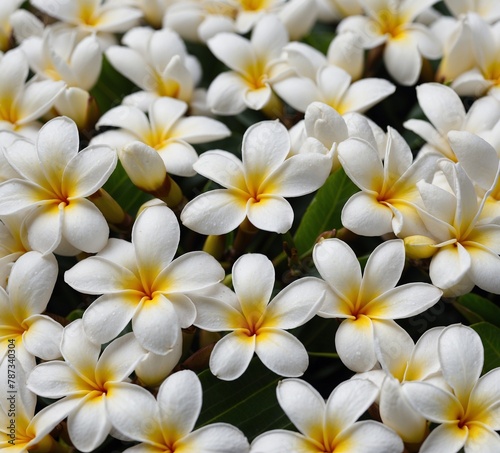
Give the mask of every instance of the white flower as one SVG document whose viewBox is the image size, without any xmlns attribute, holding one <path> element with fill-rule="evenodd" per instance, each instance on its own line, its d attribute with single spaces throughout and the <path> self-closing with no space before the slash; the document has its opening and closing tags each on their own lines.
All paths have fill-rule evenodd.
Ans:
<svg viewBox="0 0 500 453">
<path fill-rule="evenodd" d="M 323 300 L 325 285 L 317 278 L 304 278 L 292 283 L 270 301 L 275 279 L 275 273 L 271 261 L 262 254 L 247 254 L 239 258 L 234 264 L 232 274 L 236 298 L 221 300 L 206 297 L 198 299 L 195 325 L 207 331 L 232 331 L 215 345 L 210 358 L 210 368 L 213 374 L 224 380 L 232 380 L 241 376 L 247 368 L 255 352 L 267 368 L 280 375 L 293 377 L 302 375 L 308 366 L 308 355 L 302 343 L 285 330 L 295 328 L 305 323 L 315 315 Z"/>
<path fill-rule="evenodd" d="M 214 55 L 232 70 L 219 74 L 212 82 L 207 93 L 207 103 L 214 113 L 229 115 L 240 113 L 247 108 L 260 111 L 271 99 L 272 93 L 271 86 L 274 80 L 280 73 L 281 53 L 283 48 L 288 42 L 288 34 L 282 22 L 275 16 L 266 16 L 259 21 L 254 29 L 250 40 L 233 33 L 219 33 L 208 41 L 208 46 Z"/>
<path fill-rule="evenodd" d="M 112 65 L 121 73 L 139 87 L 141 91 L 126 96 L 123 100 L 123 104 L 139 107 L 142 111 L 147 111 L 150 105 L 156 98 L 164 96 L 177 98 L 190 104 L 201 102 L 202 91 L 194 89 L 201 76 L 201 70 L 199 62 L 192 56 L 188 54 L 184 43 L 177 33 L 168 29 L 154 30 L 148 27 L 136 27 L 127 32 L 122 39 L 123 46 L 111 46 L 105 51 L 106 56 Z"/>
<path fill-rule="evenodd" d="M 322 241 L 314 247 L 313 256 L 314 262 L 320 274 L 330 287 L 318 315 L 325 317 L 332 317 L 344 319 L 337 330 L 335 340 L 336 350 L 344 364 L 352 370 L 360 372 L 372 369 L 378 361 L 375 352 L 375 340 L 383 345 L 392 343 L 394 336 L 400 336 L 402 328 L 393 320 L 406 318 L 422 312 L 437 302 L 441 296 L 441 291 L 434 286 L 424 283 L 411 283 L 395 287 L 401 276 L 405 261 L 403 240 L 391 240 L 383 243 L 374 250 L 367 261 L 363 277 L 360 265 L 354 253 L 348 245 L 336 238 Z"/>
<path fill-rule="evenodd" d="M 58 264 L 52 253 L 44 256 L 37 252 L 31 251 L 21 256 L 13 266 L 10 273 L 6 290 L 0 287 L 0 361 L 6 360 L 9 340 L 15 340 L 16 357 L 20 364 L 27 372 L 36 365 L 35 356 L 47 360 L 58 358 L 60 354 L 59 344 L 62 332 L 62 326 L 48 316 L 40 314 L 46 309 L 56 281 L 58 270 Z"/>
<path fill-rule="evenodd" d="M 379 411 L 382 422 L 396 431 L 405 442 L 412 444 L 420 444 L 428 433 L 427 422 L 425 418 L 413 409 L 403 391 L 404 385 L 409 381 L 430 382 L 441 387 L 447 387 L 442 378 L 438 354 L 437 342 L 443 328 L 439 327 L 426 331 L 415 345 L 409 335 L 402 329 L 399 335 L 394 336 L 391 343 L 382 344 L 376 343 L 376 354 L 382 368 L 355 375 L 354 377 L 368 379 L 380 387 L 381 391 L 378 399 Z"/>
<path fill-rule="evenodd" d="M 438 347 L 439 357 L 443 375 L 450 389 L 439 388 L 429 383 L 422 382 L 406 383 L 403 390 L 413 407 L 425 418 L 441 425 L 433 430 L 420 449 L 420 453 L 428 453 L 441 452 L 445 444 L 447 452 L 455 453 L 464 448 L 465 453 L 485 452 L 495 452 L 500 450 L 500 437 L 497 432 L 500 428 L 500 367 L 480 377 L 483 365 L 484 350 L 479 335 L 469 327 L 458 325 L 452 325 L 443 330 L 439 338 Z"/>
<path fill-rule="evenodd" d="M 61 351 L 64 361 L 56 360 L 41 364 L 34 368 L 28 377 L 27 384 L 28 389 L 41 396 L 53 399 L 63 398 L 52 404 L 53 410 L 59 407 L 65 408 L 70 403 L 74 407 L 68 414 L 68 433 L 73 444 L 78 450 L 89 452 L 96 449 L 110 433 L 111 425 L 107 412 L 114 403 L 119 404 L 119 395 L 115 394 L 115 388 L 130 375 L 139 361 L 144 357 L 145 353 L 131 333 L 126 334 L 110 343 L 99 356 L 101 349 L 100 345 L 91 342 L 85 334 L 82 320 L 78 319 L 65 327 L 61 342 Z"/>
<path fill-rule="evenodd" d="M 41 11 L 86 34 L 98 33 L 102 43 L 111 42 L 115 39 L 113 33 L 123 33 L 138 23 L 138 21 L 142 16 L 142 12 L 138 9 L 127 5 L 126 2 L 121 2 L 110 0 L 79 0 L 48 2 L 44 0 L 31 0 L 31 4 Z"/>
<path fill-rule="evenodd" d="M 286 379 L 279 383 L 277 389 L 278 402 L 286 414 L 298 429 L 299 433 L 286 430 L 274 430 L 259 435 L 252 443 L 250 452 L 255 453 L 281 453 L 290 452 L 315 453 L 340 451 L 362 453 L 400 453 L 403 449 L 403 442 L 391 429 L 375 421 L 357 421 L 375 400 L 378 390 L 371 382 L 359 379 L 350 380 L 342 383 L 333 390 L 326 403 L 318 392 L 307 382 L 297 379 Z"/>
<path fill-rule="evenodd" d="M 367 16 L 351 16 L 344 19 L 339 25 L 337 31 L 341 33 L 348 30 L 356 32 L 362 37 L 365 48 L 374 48 L 384 43 L 383 59 L 386 67 L 391 76 L 400 84 L 409 86 L 415 84 L 419 76 L 422 65 L 422 57 L 436 59 L 441 56 L 441 47 L 429 29 L 422 24 L 414 22 L 415 17 L 438 0 L 395 0 L 364 0 L 360 2 Z"/>
<path fill-rule="evenodd" d="M 25 253 L 30 250 L 29 245 L 25 243 L 25 239 L 22 234 L 21 229 L 23 217 L 19 215 L 9 215 L 0 219 L 0 286 L 5 288 L 6 287 L 11 268 L 14 262 Z"/>
<path fill-rule="evenodd" d="M 424 208 L 418 211 L 428 231 L 426 235 L 432 239 L 434 251 L 429 268 L 429 273 L 432 283 L 442 289 L 446 295 L 460 295 L 469 292 L 475 284 L 486 291 L 500 294 L 500 282 L 497 276 L 500 271 L 499 245 L 500 241 L 500 226 L 479 221 L 486 193 L 480 204 L 472 182 L 459 164 L 454 164 L 444 159 L 438 163 L 452 191 L 421 181 L 417 183 L 423 202 Z M 494 170 L 499 169 L 497 160 Z M 463 141 L 463 147 L 467 148 L 467 143 Z"/>
<path fill-rule="evenodd" d="M 148 116 L 136 107 L 128 106 L 121 106 L 111 109 L 102 116 L 97 123 L 96 127 L 111 126 L 121 128 L 116 131 L 107 131 L 95 137 L 90 143 L 106 144 L 116 148 L 119 153 L 125 145 L 135 141 L 139 141 L 156 150 L 163 161 L 167 172 L 174 175 L 189 176 L 196 174 L 192 167 L 194 163 L 198 158 L 196 151 L 190 144 L 204 143 L 224 138 L 230 135 L 230 130 L 222 123 L 213 119 L 201 116 L 184 116 L 189 106 L 184 102 L 176 99 L 163 97 L 156 99 L 149 107 Z"/>
<path fill-rule="evenodd" d="M 180 233 L 176 217 L 170 209 L 164 205 L 148 207 L 139 215 L 132 229 L 132 243 L 118 239 L 110 239 L 108 244 L 99 254 L 81 261 L 65 273 L 65 281 L 76 290 L 88 294 L 103 294 L 84 312 L 83 321 L 87 335 L 96 343 L 105 343 L 116 337 L 131 320 L 134 334 L 145 349 L 158 354 L 165 354 L 173 348 L 181 334 L 181 328 L 189 327 L 195 321 L 196 309 L 188 293 L 214 285 L 224 278 L 224 270 L 214 258 L 203 252 L 189 252 L 172 261 L 177 249 Z"/>
<path fill-rule="evenodd" d="M 460 98 L 455 91 L 445 85 L 434 83 L 421 84 L 416 88 L 419 104 L 429 121 L 414 119 L 406 120 L 404 127 L 416 133 L 426 140 L 428 146 L 421 151 L 436 151 L 454 162 L 458 160 L 448 139 L 448 131 L 466 131 L 480 135 L 482 132 L 491 130 L 500 119 L 500 102 L 491 97 L 482 98 L 473 103 L 467 113 Z"/>
<path fill-rule="evenodd" d="M 129 452 L 145 451 L 157 453 L 175 451 L 190 453 L 247 453 L 249 449 L 248 441 L 240 430 L 231 425 L 224 423 L 209 424 L 193 431 L 194 427 L 202 406 L 202 387 L 196 374 L 191 371 L 185 370 L 175 373 L 166 379 L 160 386 L 156 400 L 147 390 L 135 385 L 125 383 L 117 384 L 113 390 L 113 403 L 107 407 L 111 421 L 117 431 L 128 438 L 142 442 L 138 445 L 124 451 Z"/>
<path fill-rule="evenodd" d="M 63 81 L 37 81 L 33 79 L 26 83 L 29 71 L 28 64 L 24 53 L 19 49 L 14 49 L 0 56 L 0 130 L 9 130 L 14 131 L 25 136 L 34 137 L 42 125 L 36 120 L 47 112 L 53 105 L 56 98 L 62 91 L 65 85 Z"/>
<path fill-rule="evenodd" d="M 343 225 L 357 234 L 368 236 L 377 236 L 392 232 L 401 237 L 421 233 L 425 229 L 414 206 L 421 200 L 415 183 L 421 180 L 431 180 L 434 173 L 438 154 L 429 154 L 414 162 L 411 150 L 401 135 L 389 126 L 383 162 L 377 149 L 367 141 L 354 137 L 340 143 L 337 151 L 339 160 L 348 176 L 361 190 L 350 198 L 343 207 L 341 217 Z"/>
<path fill-rule="evenodd" d="M 115 168 L 117 160 L 116 154 L 111 148 L 104 146 L 92 146 L 78 152 L 79 144 L 78 130 L 74 122 L 65 117 L 57 117 L 44 125 L 38 135 L 35 144 L 25 139 L 18 139 L 4 152 L 8 162 L 23 176 L 0 183 L 0 215 L 7 215 L 24 211 L 25 217 L 23 226 L 30 248 L 46 253 L 51 252 L 68 255 L 75 255 L 80 251 L 97 252 L 107 243 L 109 228 L 102 214 L 93 203 L 86 199 L 101 187 Z"/>
<path fill-rule="evenodd" d="M 24 0 L 3 0 L 0 5 L 0 54 L 5 51 L 9 48 L 9 43 L 11 36 L 12 29 L 10 21 L 10 16 L 20 7 Z"/>
<path fill-rule="evenodd" d="M 229 152 L 217 150 L 203 153 L 194 165 L 195 171 L 227 188 L 210 191 L 200 195 L 186 205 L 181 215 L 182 223 L 194 231 L 204 234 L 224 234 L 236 228 L 247 218 L 256 227 L 263 230 L 283 233 L 289 230 L 293 221 L 293 210 L 284 197 L 296 197 L 312 192 L 322 185 L 330 172 L 331 159 L 319 153 L 305 153 L 287 158 L 290 148 L 290 140 L 286 127 L 275 121 L 265 121 L 253 125 L 244 134 L 242 146 L 242 161 Z"/>
</svg>

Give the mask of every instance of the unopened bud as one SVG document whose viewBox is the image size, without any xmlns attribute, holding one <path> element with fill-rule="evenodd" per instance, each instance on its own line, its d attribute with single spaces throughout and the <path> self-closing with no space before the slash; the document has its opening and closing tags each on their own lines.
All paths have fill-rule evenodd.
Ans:
<svg viewBox="0 0 500 453">
<path fill-rule="evenodd" d="M 405 251 L 408 258 L 415 259 L 424 259 L 432 257 L 437 251 L 437 249 L 435 246 L 436 242 L 432 239 L 426 236 L 420 235 L 407 236 L 409 237 L 404 238 Z"/>
</svg>

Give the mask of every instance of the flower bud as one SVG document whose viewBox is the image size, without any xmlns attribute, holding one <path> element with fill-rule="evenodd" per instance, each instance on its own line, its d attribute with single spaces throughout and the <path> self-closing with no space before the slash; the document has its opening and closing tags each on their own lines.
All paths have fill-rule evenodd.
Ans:
<svg viewBox="0 0 500 453">
<path fill-rule="evenodd" d="M 409 237 L 404 238 L 405 251 L 408 258 L 415 259 L 424 259 L 432 257 L 437 251 L 437 249 L 435 246 L 436 242 L 432 239 L 426 236 L 420 235 L 407 236 Z"/>
</svg>

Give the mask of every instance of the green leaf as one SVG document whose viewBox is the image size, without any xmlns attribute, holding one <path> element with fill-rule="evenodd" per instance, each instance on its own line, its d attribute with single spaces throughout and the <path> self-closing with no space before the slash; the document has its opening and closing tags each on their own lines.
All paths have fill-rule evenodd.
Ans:
<svg viewBox="0 0 500 453">
<path fill-rule="evenodd" d="M 276 396 L 276 388 L 278 381 L 282 379 L 264 366 L 257 357 L 254 357 L 249 367 L 241 377 L 234 381 L 223 381 L 213 376 L 208 369 L 199 374 L 204 393 L 203 409 L 198 420 L 198 426 L 219 422 L 231 423 L 241 429 L 250 440 L 263 432 L 280 428 L 292 428 L 293 426 L 279 405 Z"/>
<path fill-rule="evenodd" d="M 483 321 L 486 321 L 500 328 L 500 307 L 491 301 L 476 294 L 470 293 L 458 298 L 457 302 L 454 304 L 456 309 L 471 323 L 475 323 Z"/>
<path fill-rule="evenodd" d="M 483 374 L 495 368 L 500 367 L 500 328 L 493 325 L 487 322 L 481 322 L 470 326 L 480 335 L 484 348 L 484 359 Z"/>
<path fill-rule="evenodd" d="M 358 189 L 351 181 L 342 168 L 331 175 L 317 193 L 308 207 L 300 223 L 294 238 L 296 246 L 301 256 L 311 250 L 317 238 L 322 232 L 342 227 L 340 218 L 342 209 L 345 203 Z"/>
</svg>

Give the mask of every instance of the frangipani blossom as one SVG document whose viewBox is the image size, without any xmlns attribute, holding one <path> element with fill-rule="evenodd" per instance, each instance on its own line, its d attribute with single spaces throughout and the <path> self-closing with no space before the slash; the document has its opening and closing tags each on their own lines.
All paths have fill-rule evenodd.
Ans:
<svg viewBox="0 0 500 453">
<path fill-rule="evenodd" d="M 89 340 L 85 333 L 82 320 L 78 319 L 65 327 L 61 342 L 61 351 L 64 361 L 58 360 L 43 363 L 34 368 L 28 377 L 27 384 L 28 389 L 41 396 L 53 399 L 63 398 L 52 404 L 53 410 L 60 406 L 63 410 L 68 405 L 74 406 L 68 413 L 68 433 L 73 444 L 79 451 L 90 452 L 100 446 L 110 432 L 112 427 L 108 414 L 109 407 L 119 403 L 119 395 L 115 393 L 115 388 L 123 381 L 127 379 L 146 352 L 138 343 L 132 333 L 128 333 L 109 344 L 100 355 L 101 347 Z"/>
<path fill-rule="evenodd" d="M 278 374 L 293 377 L 302 375 L 308 366 L 308 357 L 307 352 L 301 342 L 285 330 L 295 328 L 304 324 L 314 316 L 321 305 L 326 287 L 319 279 L 306 277 L 292 283 L 270 301 L 275 279 L 274 267 L 268 258 L 260 254 L 245 254 L 234 263 L 232 274 L 236 298 L 219 299 L 204 297 L 198 299 L 195 325 L 207 331 L 222 331 L 227 330 L 231 332 L 216 343 L 210 358 L 210 371 L 220 379 L 227 380 L 235 380 L 244 373 L 255 352 L 267 368 Z"/>
<path fill-rule="evenodd" d="M 106 144 L 116 148 L 119 153 L 128 144 L 134 141 L 139 141 L 156 150 L 164 162 L 166 170 L 169 174 L 184 176 L 192 176 L 197 173 L 191 168 L 198 157 L 196 151 L 190 144 L 204 143 L 224 138 L 230 135 L 230 130 L 222 123 L 213 119 L 201 116 L 185 116 L 188 106 L 185 102 L 172 98 L 163 97 L 156 100 L 149 107 L 148 116 L 136 107 L 128 106 L 115 107 L 104 114 L 97 123 L 96 127 L 111 126 L 121 128 L 116 131 L 107 131 L 95 137 L 90 143 Z"/>
<path fill-rule="evenodd" d="M 14 49 L 0 56 L 0 130 L 10 130 L 29 137 L 34 137 L 42 125 L 36 120 L 46 113 L 52 106 L 57 96 L 61 93 L 65 86 L 63 81 L 37 81 L 33 79 L 26 83 L 29 72 L 29 67 L 24 53 L 19 49 Z"/>
<path fill-rule="evenodd" d="M 122 104 L 135 106 L 146 112 L 151 104 L 155 99 L 163 96 L 177 98 L 192 105 L 204 104 L 204 90 L 195 90 L 195 86 L 201 77 L 201 70 L 200 65 L 196 58 L 188 54 L 184 43 L 177 33 L 168 29 L 154 30 L 148 27 L 137 27 L 128 31 L 122 38 L 123 46 L 111 46 L 106 50 L 105 55 L 113 66 L 121 73 L 139 87 L 141 91 L 125 96 Z"/>
<path fill-rule="evenodd" d="M 21 366 L 15 366 L 15 382 L 14 387 L 8 387 L 6 382 L 2 384 L 2 391 L 6 396 L 0 400 L 0 448 L 2 452 L 11 453 L 46 452 L 61 451 L 60 446 L 50 434 L 57 425 L 79 404 L 75 401 L 70 401 L 57 406 L 50 405 L 35 414 L 37 399 L 35 394 L 29 390 L 25 384 L 27 376 Z M 0 366 L 0 372 L 3 377 L 8 375 L 7 362 L 3 362 Z M 14 393 L 7 393 L 8 389 Z M 13 419 L 13 412 L 14 408 L 15 415 Z"/>
<path fill-rule="evenodd" d="M 72 27 L 76 27 L 80 33 L 89 34 L 96 33 L 100 36 L 102 43 L 114 41 L 113 33 L 123 33 L 138 23 L 139 20 L 142 16 L 142 12 L 138 9 L 130 6 L 126 3 L 109 0 L 78 0 L 49 2 L 42 0 L 31 0 L 31 4 L 43 12 Z"/>
<path fill-rule="evenodd" d="M 290 452 L 313 453 L 353 452 L 360 453 L 400 453 L 403 449 L 403 442 L 396 433 L 386 426 L 374 421 L 357 421 L 374 401 L 378 393 L 377 387 L 367 380 L 353 379 L 342 383 L 333 390 L 326 403 L 319 393 L 307 382 L 297 379 L 285 379 L 278 384 L 277 391 L 278 402 L 286 414 L 297 428 L 299 433 L 286 430 L 274 430 L 261 434 L 252 443 L 250 453 L 278 453 Z"/>
<path fill-rule="evenodd" d="M 25 253 L 30 250 L 29 245 L 26 243 L 21 231 L 22 220 L 22 216 L 18 215 L 10 215 L 0 219 L 0 286 L 6 288 L 7 283 L 11 268 L 14 262 Z"/>
<path fill-rule="evenodd" d="M 431 180 L 434 174 L 438 154 L 429 154 L 413 162 L 413 155 L 407 143 L 397 131 L 389 127 L 383 162 L 377 149 L 367 141 L 355 137 L 344 141 L 339 146 L 337 152 L 338 158 L 347 175 L 361 190 L 350 198 L 343 207 L 341 217 L 343 225 L 357 234 L 368 236 L 377 236 L 392 232 L 401 237 L 422 233 L 425 229 L 414 206 L 420 202 L 420 196 L 416 184 L 419 180 Z"/>
<path fill-rule="evenodd" d="M 35 143 L 24 139 L 18 139 L 4 151 L 7 160 L 23 177 L 8 180 L 0 184 L 0 216 L 23 212 L 25 216 L 23 227 L 24 233 L 31 248 L 46 253 L 53 252 L 65 255 L 75 255 L 80 251 L 97 252 L 107 243 L 109 228 L 104 217 L 94 204 L 86 198 L 100 189 L 114 169 L 117 161 L 116 153 L 110 148 L 105 146 L 91 146 L 79 152 L 79 137 L 77 127 L 73 121 L 65 117 L 57 117 L 44 125 L 39 132 Z"/>
<path fill-rule="evenodd" d="M 193 431 L 201 409 L 203 393 L 199 378 L 192 371 L 184 370 L 175 373 L 166 379 L 159 388 L 156 400 L 147 390 L 135 385 L 124 383 L 116 384 L 113 390 L 114 403 L 108 406 L 109 415 L 113 425 L 117 431 L 128 438 L 142 442 L 124 451 L 130 453 L 139 451 L 153 453 L 173 452 L 192 453 L 247 453 L 249 449 L 248 441 L 242 432 L 235 427 L 226 423 L 217 423 L 206 425 Z"/>
<path fill-rule="evenodd" d="M 282 22 L 274 15 L 263 17 L 254 28 L 250 41 L 235 33 L 219 33 L 208 41 L 208 46 L 214 55 L 232 70 L 219 74 L 212 82 L 207 93 L 207 103 L 214 113 L 225 115 L 233 115 L 241 112 L 248 108 L 255 110 L 261 110 L 271 101 L 273 93 L 271 87 L 275 78 L 280 76 L 282 69 L 281 51 L 288 42 L 288 34 Z"/>
<path fill-rule="evenodd" d="M 363 378 L 368 379 L 380 387 L 380 394 L 377 401 L 382 422 L 396 431 L 405 442 L 411 444 L 420 444 L 428 434 L 427 423 L 426 419 L 412 408 L 403 390 L 404 385 L 408 382 L 430 382 L 441 387 L 447 387 L 442 377 L 438 354 L 438 338 L 444 328 L 438 327 L 426 331 L 415 344 L 407 332 L 402 329 L 391 343 L 381 344 L 376 343 L 376 354 L 382 368 L 355 375 L 354 378 Z"/>
<path fill-rule="evenodd" d="M 232 231 L 247 218 L 253 226 L 263 230 L 283 233 L 289 230 L 293 221 L 293 209 L 284 197 L 297 197 L 311 192 L 321 187 L 330 172 L 331 166 L 330 158 L 319 153 L 305 153 L 286 158 L 290 150 L 290 137 L 285 127 L 277 121 L 265 121 L 253 125 L 244 134 L 242 145 L 242 161 L 229 152 L 217 150 L 203 153 L 193 167 L 200 174 L 227 188 L 214 190 L 201 194 L 187 204 L 181 214 L 182 223 L 189 228 L 202 234 L 222 234 Z"/>
<path fill-rule="evenodd" d="M 383 243 L 374 250 L 367 261 L 363 275 L 355 254 L 348 245 L 337 238 L 323 240 L 315 246 L 313 252 L 314 262 L 321 276 L 330 287 L 323 305 L 318 313 L 319 316 L 344 319 L 337 330 L 335 340 L 336 349 L 340 358 L 347 367 L 358 372 L 371 370 L 377 362 L 375 347 L 377 341 L 384 347 L 392 344 L 394 336 L 400 336 L 402 328 L 393 320 L 410 317 L 424 311 L 433 305 L 440 299 L 442 292 L 434 286 L 424 283 L 411 283 L 396 287 L 402 273 L 405 262 L 405 253 L 403 240 L 391 240 Z"/>
<path fill-rule="evenodd" d="M 183 328 L 189 327 L 195 320 L 196 310 L 189 293 L 209 287 L 224 279 L 224 270 L 213 257 L 203 252 L 193 252 L 187 253 L 172 261 L 179 243 L 180 231 L 175 214 L 164 205 L 147 207 L 138 217 L 132 229 L 132 243 L 119 239 L 110 239 L 107 245 L 101 252 L 78 263 L 65 273 L 65 281 L 78 291 L 88 294 L 105 294 L 95 300 L 83 315 L 83 325 L 91 340 L 99 344 L 106 343 L 117 336 L 132 319 L 132 329 L 140 344 L 146 349 L 157 354 L 166 354 L 177 342 Z"/>
<path fill-rule="evenodd" d="M 441 56 L 441 47 L 429 29 L 422 24 L 414 22 L 415 18 L 426 9 L 434 4 L 438 0 L 360 0 L 359 2 L 368 16 L 351 16 L 342 20 L 337 29 L 339 33 L 346 31 L 354 31 L 362 38 L 364 47 L 370 49 L 384 44 L 383 57 L 386 68 L 392 77 L 400 84 L 409 86 L 415 84 L 420 74 L 422 65 L 422 57 L 436 59 Z"/>
<path fill-rule="evenodd" d="M 47 315 L 42 315 L 46 308 L 55 285 L 58 271 L 58 263 L 52 254 L 43 255 L 34 251 L 30 251 L 21 256 L 12 267 L 9 277 L 6 290 L 0 286 L 0 361 L 5 361 L 10 341 L 14 341 L 18 363 L 28 372 L 36 365 L 35 356 L 47 360 L 58 358 L 60 354 L 59 344 L 62 332 L 62 326 Z"/>
<path fill-rule="evenodd" d="M 422 382 L 407 383 L 403 390 L 411 404 L 422 416 L 440 425 L 432 431 L 420 449 L 419 453 L 440 453 L 445 447 L 447 452 L 455 453 L 464 448 L 465 453 L 493 453 L 500 450 L 500 436 L 496 431 L 500 430 L 500 368 L 495 368 L 480 378 L 483 365 L 484 350 L 479 336 L 472 328 L 461 325 L 452 325 L 443 330 L 439 338 L 438 349 L 443 376 L 450 390 L 437 387 L 430 383 Z"/>
<path fill-rule="evenodd" d="M 448 131 L 465 131 L 477 134 L 491 130 L 500 119 L 500 102 L 491 97 L 482 98 L 473 103 L 466 113 L 463 103 L 455 91 L 445 85 L 436 83 L 421 84 L 416 88 L 419 104 L 429 121 L 410 119 L 404 123 L 404 127 L 421 136 L 428 143 L 420 152 L 438 152 L 454 162 L 458 160 L 448 139 Z"/>
<path fill-rule="evenodd" d="M 446 295 L 459 295 L 467 293 L 476 285 L 487 291 L 500 295 L 500 281 L 497 277 L 500 270 L 499 244 L 500 226 L 490 223 L 487 219 L 481 221 L 480 216 L 488 191 L 479 203 L 473 184 L 461 166 L 443 159 L 438 164 L 445 176 L 451 191 L 423 181 L 417 183 L 423 202 L 424 209 L 419 209 L 419 213 L 428 231 L 426 235 L 430 240 L 428 257 L 432 257 L 429 269 L 429 273 L 432 283 L 443 290 Z M 498 171 L 498 161 L 493 169 Z M 461 144 L 466 148 L 466 141 Z"/>
</svg>

